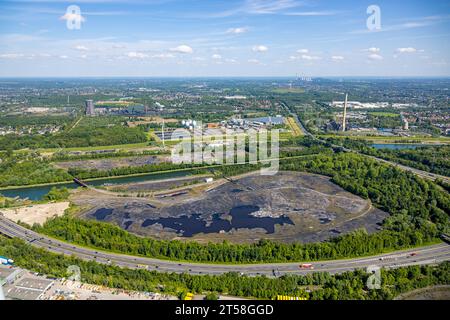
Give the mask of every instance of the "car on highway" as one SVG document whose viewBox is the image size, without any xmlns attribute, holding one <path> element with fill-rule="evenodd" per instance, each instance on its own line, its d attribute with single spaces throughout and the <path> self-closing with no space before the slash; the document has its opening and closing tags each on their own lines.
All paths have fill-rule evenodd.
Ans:
<svg viewBox="0 0 450 320">
<path fill-rule="evenodd" d="M 301 269 L 308 269 L 313 270 L 314 268 L 315 267 L 311 264 L 302 264 L 298 267 Z"/>
</svg>

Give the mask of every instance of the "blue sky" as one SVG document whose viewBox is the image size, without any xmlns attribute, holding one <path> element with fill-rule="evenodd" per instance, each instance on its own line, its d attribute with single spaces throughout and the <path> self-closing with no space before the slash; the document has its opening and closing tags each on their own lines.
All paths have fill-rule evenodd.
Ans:
<svg viewBox="0 0 450 320">
<path fill-rule="evenodd" d="M 450 2 L 445 0 L 344 0 L 340 1 L 308 0 L 218 0 L 94 0 L 0 0 L 0 76 L 148 76 L 293 76 L 297 75 L 310 76 L 450 76 Z M 381 30 L 367 29 L 367 7 L 376 4 L 381 10 Z M 75 17 L 81 20 L 81 29 L 68 29 L 67 20 Z M 82 13 L 76 16 L 65 14 L 69 5 L 77 5 Z"/>
</svg>

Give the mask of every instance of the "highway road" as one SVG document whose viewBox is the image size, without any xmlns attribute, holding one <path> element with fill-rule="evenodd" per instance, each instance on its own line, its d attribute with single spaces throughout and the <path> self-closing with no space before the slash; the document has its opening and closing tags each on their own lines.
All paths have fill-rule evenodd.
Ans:
<svg viewBox="0 0 450 320">
<path fill-rule="evenodd" d="M 434 181 L 439 179 L 445 182 L 450 183 L 450 178 L 445 176 L 440 175 L 424 171 L 410 167 L 406 166 L 390 161 L 375 157 L 358 153 L 364 156 L 369 157 L 380 162 L 383 162 L 399 168 L 400 169 L 411 172 L 425 179 L 433 180 Z"/>
<path fill-rule="evenodd" d="M 10 237 L 18 237 L 32 245 L 58 254 L 73 255 L 81 259 L 95 261 L 105 264 L 109 264 L 136 269 L 138 268 L 163 272 L 171 272 L 197 274 L 212 274 L 216 275 L 231 272 L 236 272 L 251 276 L 259 275 L 274 276 L 280 276 L 286 274 L 305 274 L 313 272 L 328 272 L 334 274 L 375 265 L 380 267 L 391 268 L 413 265 L 435 264 L 445 261 L 450 261 L 450 245 L 444 243 L 386 254 L 369 257 L 341 260 L 312 262 L 314 269 L 300 269 L 301 262 L 293 263 L 242 264 L 208 264 L 180 262 L 147 258 L 106 252 L 74 245 L 47 237 L 20 226 L 0 215 L 0 233 Z"/>
</svg>

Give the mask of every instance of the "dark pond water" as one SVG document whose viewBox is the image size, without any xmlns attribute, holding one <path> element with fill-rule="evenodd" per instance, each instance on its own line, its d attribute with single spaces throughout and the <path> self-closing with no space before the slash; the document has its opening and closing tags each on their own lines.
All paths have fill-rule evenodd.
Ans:
<svg viewBox="0 0 450 320">
<path fill-rule="evenodd" d="M 128 230 L 129 226 L 134 222 L 132 221 L 125 221 L 124 224 L 124 229 L 127 230 Z"/>
<path fill-rule="evenodd" d="M 94 212 L 94 214 L 93 214 L 97 220 L 103 220 L 108 216 L 112 214 L 113 210 L 114 209 L 110 209 L 102 208 Z"/>
<path fill-rule="evenodd" d="M 260 209 L 256 206 L 240 206 L 232 209 L 230 212 L 231 218 L 232 216 L 231 222 L 220 218 L 219 214 L 213 215 L 212 221 L 206 221 L 198 214 L 194 214 L 190 216 L 185 215 L 178 217 L 173 217 L 153 219 L 146 219 L 142 224 L 142 228 L 156 224 L 160 224 L 165 228 L 170 228 L 175 230 L 184 237 L 191 237 L 196 234 L 201 233 L 217 233 L 222 230 L 226 232 L 230 231 L 232 229 L 246 228 L 251 229 L 260 228 L 265 229 L 267 233 L 271 234 L 275 232 L 275 225 L 294 224 L 288 217 L 270 218 L 272 217 L 255 217 L 250 214 L 257 211 Z"/>
</svg>

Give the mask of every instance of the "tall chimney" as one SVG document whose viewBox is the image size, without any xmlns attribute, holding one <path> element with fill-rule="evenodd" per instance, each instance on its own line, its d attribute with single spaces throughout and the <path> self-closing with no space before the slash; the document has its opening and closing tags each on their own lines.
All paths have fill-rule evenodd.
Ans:
<svg viewBox="0 0 450 320">
<path fill-rule="evenodd" d="M 343 132 L 347 131 L 346 130 L 346 120 L 347 108 L 348 98 L 348 94 L 345 95 L 344 111 L 343 118 L 343 122 L 342 124 Z"/>
</svg>

